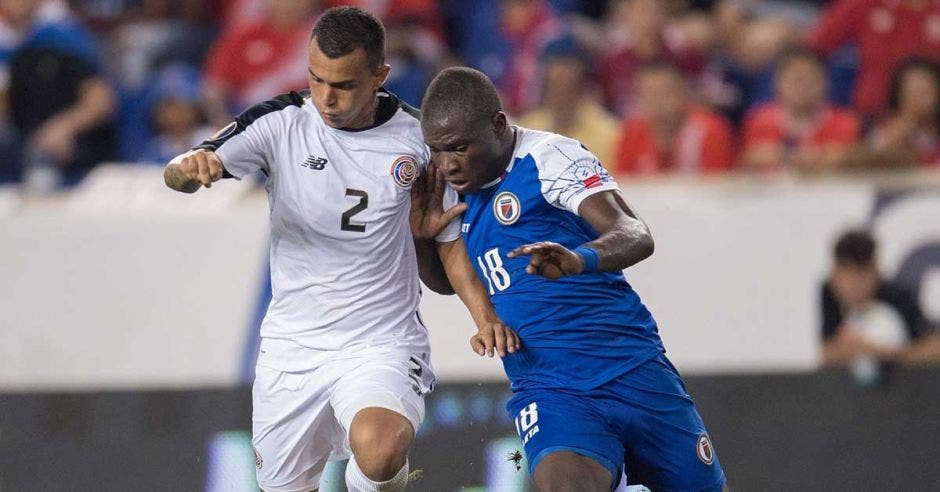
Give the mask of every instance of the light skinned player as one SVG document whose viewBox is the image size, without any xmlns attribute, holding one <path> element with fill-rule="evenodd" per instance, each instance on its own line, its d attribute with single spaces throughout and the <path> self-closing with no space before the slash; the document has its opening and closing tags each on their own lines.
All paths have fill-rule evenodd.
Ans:
<svg viewBox="0 0 940 492">
<path fill-rule="evenodd" d="M 419 313 L 419 272 L 430 288 L 449 294 L 452 288 L 469 307 L 479 330 L 471 341 L 478 353 L 512 353 L 519 347 L 515 334 L 498 320 L 482 286 L 466 261 L 441 261 L 437 253 L 452 257 L 459 240 L 459 223 L 453 220 L 463 209 L 454 193 L 447 193 L 437 180 L 423 181 L 433 195 L 450 204 L 410 221 L 411 187 L 430 162 L 415 111 L 381 88 L 391 68 L 384 61 L 384 28 L 372 15 L 352 7 L 326 10 L 314 27 L 309 56 L 309 91 L 287 94 L 251 107 L 210 140 L 167 165 L 164 176 L 169 188 L 190 193 L 228 176 L 238 179 L 255 171 L 265 174 L 270 206 L 272 299 L 261 328 L 261 343 L 253 391 L 253 437 L 259 486 L 267 492 L 316 491 L 326 461 L 350 458 L 345 477 L 350 491 L 401 491 L 408 485 L 408 452 L 424 414 L 424 397 L 433 387 L 434 375 L 430 365 L 428 335 Z"/>
</svg>

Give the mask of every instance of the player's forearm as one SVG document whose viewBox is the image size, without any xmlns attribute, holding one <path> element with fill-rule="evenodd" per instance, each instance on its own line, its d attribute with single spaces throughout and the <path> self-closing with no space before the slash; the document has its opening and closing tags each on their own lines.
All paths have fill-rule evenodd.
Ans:
<svg viewBox="0 0 940 492">
<path fill-rule="evenodd" d="M 198 181 L 191 178 L 184 173 L 178 163 L 172 163 L 165 166 L 164 175 L 165 184 L 170 188 L 174 190 L 186 193 L 193 193 L 199 189 L 201 185 Z"/>
<path fill-rule="evenodd" d="M 456 293 L 450 283 L 439 255 L 437 245 L 435 239 L 426 239 L 414 238 L 414 243 L 416 251 L 419 275 L 420 279 L 428 288 L 437 293 L 443 295 L 451 295 Z"/>
<path fill-rule="evenodd" d="M 598 271 L 620 271 L 636 264 L 652 255 L 654 251 L 654 242 L 646 225 L 638 219 L 631 219 L 602 235 L 597 239 L 584 245 L 596 251 L 598 258 Z"/>
<path fill-rule="evenodd" d="M 438 245 L 441 259 L 448 279 L 451 286 L 468 310 L 477 327 L 489 322 L 499 321 L 497 316 L 484 286 L 478 279 L 467 254 L 462 239 L 459 239 L 450 243 L 443 243 Z"/>
</svg>

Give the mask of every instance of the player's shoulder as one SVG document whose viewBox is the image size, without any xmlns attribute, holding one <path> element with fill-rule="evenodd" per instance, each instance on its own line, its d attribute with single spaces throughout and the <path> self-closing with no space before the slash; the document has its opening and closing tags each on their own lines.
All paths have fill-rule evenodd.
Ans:
<svg viewBox="0 0 940 492">
<path fill-rule="evenodd" d="M 581 161 L 595 161 L 596 157 L 584 146 L 578 140 L 555 133 L 535 130 L 517 126 L 517 141 L 515 159 L 523 159 L 530 158 L 540 171 L 549 168 L 564 168 Z"/>
<path fill-rule="evenodd" d="M 256 104 L 245 110 L 236 117 L 236 121 L 241 127 L 246 127 L 259 120 L 268 116 L 287 117 L 294 117 L 300 113 L 296 111 L 302 108 L 305 103 L 309 98 L 309 91 L 305 90 L 298 92 L 294 91 L 276 96 Z"/>
<path fill-rule="evenodd" d="M 214 151 L 231 138 L 244 132 L 262 120 L 279 117 L 288 118 L 295 117 L 301 112 L 292 110 L 297 110 L 301 109 L 309 95 L 307 90 L 300 92 L 291 92 L 279 95 L 265 101 L 256 104 L 248 108 L 235 117 L 233 121 L 221 129 L 208 139 L 194 148 Z M 269 127 L 264 133 L 272 132 Z"/>
<path fill-rule="evenodd" d="M 425 146 L 420 125 L 420 112 L 416 109 L 400 99 L 394 94 L 383 89 L 379 94 L 379 113 L 386 113 L 383 118 L 380 114 L 380 122 L 375 129 L 377 134 L 390 137 L 399 142 L 423 149 Z"/>
</svg>

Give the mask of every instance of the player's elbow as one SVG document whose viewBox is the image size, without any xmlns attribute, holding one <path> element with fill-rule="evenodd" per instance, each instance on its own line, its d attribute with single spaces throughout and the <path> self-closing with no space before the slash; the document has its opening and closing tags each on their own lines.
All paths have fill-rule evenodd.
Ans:
<svg viewBox="0 0 940 492">
<path fill-rule="evenodd" d="M 450 283 L 440 282 L 429 282 L 431 283 L 425 281 L 424 284 L 432 291 L 440 295 L 453 295 L 456 293 Z"/>
<path fill-rule="evenodd" d="M 655 243 L 652 236 L 648 230 L 646 230 L 639 237 L 636 245 L 637 253 L 640 261 L 644 260 L 652 256 L 655 250 Z"/>
</svg>

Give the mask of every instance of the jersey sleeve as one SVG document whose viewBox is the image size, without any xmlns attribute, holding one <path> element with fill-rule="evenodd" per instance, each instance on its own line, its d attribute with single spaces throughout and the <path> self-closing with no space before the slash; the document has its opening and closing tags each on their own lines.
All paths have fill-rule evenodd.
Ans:
<svg viewBox="0 0 940 492">
<path fill-rule="evenodd" d="M 255 122 L 249 126 L 242 127 L 237 120 L 224 127 L 214 136 L 195 148 L 213 151 L 217 154 L 222 162 L 227 177 L 233 177 L 239 180 L 246 175 L 262 170 L 269 174 L 270 170 L 268 167 L 266 145 L 265 133 L 259 124 Z"/>
<path fill-rule="evenodd" d="M 221 160 L 227 176 L 240 179 L 246 175 L 260 170 L 270 175 L 270 159 L 272 143 L 279 139 L 272 127 L 270 119 L 264 117 L 290 106 L 302 106 L 304 100 L 300 94 L 293 92 L 255 105 L 238 115 L 234 121 L 222 129 L 218 133 L 194 148 L 214 151 Z"/>
<path fill-rule="evenodd" d="M 600 192 L 619 189 L 617 183 L 594 155 L 574 139 L 550 139 L 537 147 L 532 156 L 537 164 L 542 196 L 547 202 L 556 207 L 578 215 L 579 206 L 588 197 Z"/>
<path fill-rule="evenodd" d="M 438 236 L 436 236 L 436 241 L 440 243 L 445 243 L 457 240 L 461 235 L 460 224 L 461 226 L 461 217 L 459 216 L 452 220 Z M 455 206 L 459 203 L 459 197 L 456 191 L 449 186 L 446 186 L 444 197 L 444 209 L 445 211 Z"/>
</svg>

